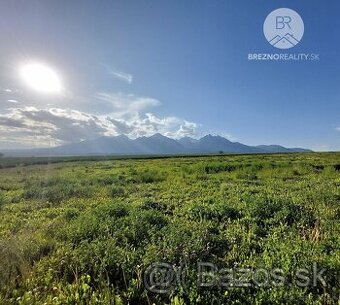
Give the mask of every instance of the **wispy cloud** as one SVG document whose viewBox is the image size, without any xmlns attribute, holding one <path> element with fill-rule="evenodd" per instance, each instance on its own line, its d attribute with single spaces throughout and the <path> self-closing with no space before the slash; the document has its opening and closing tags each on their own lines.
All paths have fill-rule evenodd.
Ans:
<svg viewBox="0 0 340 305">
<path fill-rule="evenodd" d="M 14 104 L 18 103 L 18 101 L 13 99 L 8 99 L 7 102 L 10 103 Z"/>
<path fill-rule="evenodd" d="M 125 82 L 129 84 L 131 84 L 133 81 L 133 75 L 125 72 L 123 72 L 114 68 L 109 66 L 110 65 L 102 64 L 102 66 L 104 66 L 108 74 L 113 77 L 117 79 Z"/>
<path fill-rule="evenodd" d="M 131 84 L 133 80 L 133 76 L 130 74 L 118 71 L 112 70 L 109 71 L 110 75 L 114 76 L 116 78 L 126 82 L 129 84 Z"/>
<path fill-rule="evenodd" d="M 340 131 L 340 127 L 337 127 L 336 130 L 339 131 Z"/>
<path fill-rule="evenodd" d="M 156 99 L 148 97 L 142 97 L 136 96 L 132 94 L 116 93 L 104 92 L 98 92 L 95 94 L 95 98 L 100 101 L 107 103 L 112 107 L 114 113 L 121 116 L 126 115 L 133 116 L 142 111 L 148 108 L 158 106 L 160 105 L 160 102 Z"/>
</svg>

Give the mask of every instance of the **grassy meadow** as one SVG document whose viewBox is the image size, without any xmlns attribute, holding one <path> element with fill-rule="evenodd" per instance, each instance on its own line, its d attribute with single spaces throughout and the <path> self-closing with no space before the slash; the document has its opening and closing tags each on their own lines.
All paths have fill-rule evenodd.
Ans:
<svg viewBox="0 0 340 305">
<path fill-rule="evenodd" d="M 0 304 L 307 304 L 340 304 L 340 153 L 312 153 L 308 154 L 210 156 L 144 159 L 125 159 L 61 160 L 39 164 L 39 159 L 25 162 L 2 158 L 0 173 Z M 252 278 L 246 287 L 229 286 L 216 284 L 204 287 L 198 283 L 199 272 L 196 265 L 200 262 L 209 262 L 219 269 L 228 268 L 235 270 L 282 270 L 285 279 L 280 285 L 260 279 L 256 281 Z M 178 271 L 169 290 L 157 292 L 154 287 L 147 287 L 149 266 L 160 262 L 168 264 Z M 314 265 L 326 271 L 322 274 L 325 284 L 320 279 L 302 286 L 297 284 L 296 271 L 302 268 L 313 272 Z"/>
</svg>

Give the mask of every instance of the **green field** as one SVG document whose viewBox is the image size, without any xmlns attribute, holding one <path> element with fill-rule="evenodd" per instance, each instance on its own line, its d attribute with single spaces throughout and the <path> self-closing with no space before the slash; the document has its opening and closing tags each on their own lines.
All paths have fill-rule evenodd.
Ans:
<svg viewBox="0 0 340 305">
<path fill-rule="evenodd" d="M 0 173 L 0 304 L 340 304 L 340 153 L 312 153 L 308 154 L 217 156 L 116 160 L 105 159 L 83 160 L 56 160 L 52 163 L 37 159 L 17 162 L 10 159 L 2 159 Z M 203 262 L 213 264 L 217 269 L 204 274 L 204 287 L 198 265 Z M 234 273 L 234 280 L 223 278 L 223 269 Z M 165 274 L 158 263 L 169 264 L 173 269 Z M 314 277 L 314 267 L 322 271 L 322 280 Z M 271 276 L 279 267 L 281 279 Z M 246 286 L 238 287 L 240 282 L 247 282 Z M 304 269 L 303 277 L 296 273 Z M 157 266 L 155 274 L 149 271 Z"/>
</svg>

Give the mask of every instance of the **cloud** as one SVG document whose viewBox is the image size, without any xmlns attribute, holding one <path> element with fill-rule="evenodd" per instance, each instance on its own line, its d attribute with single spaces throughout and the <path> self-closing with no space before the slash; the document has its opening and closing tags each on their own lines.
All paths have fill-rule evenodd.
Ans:
<svg viewBox="0 0 340 305">
<path fill-rule="evenodd" d="M 185 121 L 181 124 L 179 130 L 171 137 L 178 138 L 190 136 L 194 136 L 196 133 L 198 126 L 198 124 L 196 123 Z"/>
<path fill-rule="evenodd" d="M 13 103 L 14 104 L 18 103 L 18 101 L 13 99 L 8 99 L 7 102 L 9 103 Z"/>
<path fill-rule="evenodd" d="M 129 84 L 131 84 L 133 80 L 133 76 L 130 74 L 122 72 L 116 71 L 111 70 L 109 73 L 116 78 L 126 82 Z"/>
<path fill-rule="evenodd" d="M 176 117 L 168 117 L 160 118 L 151 113 L 141 114 L 137 112 L 134 116 L 126 119 L 109 115 L 103 116 L 99 116 L 75 110 L 67 109 L 53 108 L 39 109 L 35 107 L 25 107 L 21 108 L 9 108 L 6 113 L 0 115 L 0 143 L 25 143 L 40 147 L 52 146 L 97 138 L 101 136 L 112 136 L 124 134 L 132 138 L 151 135 L 158 133 L 174 138 L 186 136 L 194 136 L 198 125 L 195 123 L 186 121 Z"/>
<path fill-rule="evenodd" d="M 119 134 L 124 134 L 126 135 L 131 133 L 134 131 L 134 127 L 132 125 L 125 121 L 120 119 L 116 119 L 108 117 L 106 119 L 113 124 L 114 127 L 116 132 Z"/>
<path fill-rule="evenodd" d="M 104 102 L 110 105 L 113 113 L 120 116 L 136 116 L 140 112 L 145 110 L 148 108 L 158 106 L 160 105 L 160 102 L 156 99 L 148 97 L 139 97 L 132 94 L 116 93 L 100 92 L 95 93 L 95 98 L 100 102 Z"/>
<path fill-rule="evenodd" d="M 36 137 L 33 143 L 45 146 L 49 143 L 43 143 L 47 140 L 57 144 L 72 142 L 78 142 L 82 140 L 96 138 L 107 133 L 110 134 L 110 130 L 108 126 L 96 116 L 84 113 L 74 110 L 60 109 L 56 108 L 44 109 L 39 109 L 32 107 L 25 107 L 23 108 L 11 108 L 8 113 L 0 115 L 0 139 L 2 142 L 4 137 L 9 138 L 20 143 L 27 135 Z"/>
<path fill-rule="evenodd" d="M 337 127 L 336 130 L 339 131 L 340 131 L 340 127 Z"/>
<path fill-rule="evenodd" d="M 116 132 L 120 134 L 124 134 L 130 136 L 128 137 L 135 138 L 141 136 L 148 136 L 152 135 L 156 133 L 160 133 L 166 136 L 173 138 L 178 138 L 186 136 L 195 136 L 198 128 L 198 124 L 181 119 L 176 117 L 168 117 L 160 118 L 150 112 L 145 114 L 136 116 L 131 119 L 127 120 L 121 119 L 115 119 L 111 117 L 106 117 L 115 127 Z"/>
<path fill-rule="evenodd" d="M 133 75 L 128 73 L 123 72 L 113 68 L 105 64 L 100 64 L 103 66 L 104 66 L 107 71 L 108 74 L 113 77 L 117 79 L 125 82 L 129 84 L 131 84 L 133 81 Z"/>
</svg>

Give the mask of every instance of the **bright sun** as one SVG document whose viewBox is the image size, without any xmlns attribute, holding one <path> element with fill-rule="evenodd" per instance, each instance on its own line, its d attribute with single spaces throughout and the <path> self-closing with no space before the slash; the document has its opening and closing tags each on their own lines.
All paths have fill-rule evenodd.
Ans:
<svg viewBox="0 0 340 305">
<path fill-rule="evenodd" d="M 28 86 L 37 91 L 44 93 L 57 93 L 61 92 L 62 88 L 61 81 L 58 75 L 54 70 L 47 66 L 43 64 L 39 63 L 28 63 L 21 67 L 20 72 L 22 78 Z"/>
</svg>

